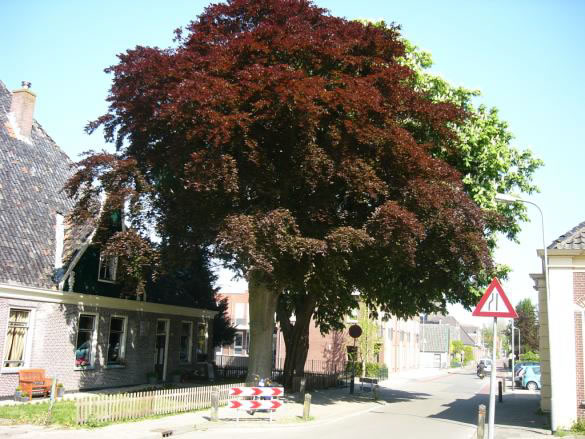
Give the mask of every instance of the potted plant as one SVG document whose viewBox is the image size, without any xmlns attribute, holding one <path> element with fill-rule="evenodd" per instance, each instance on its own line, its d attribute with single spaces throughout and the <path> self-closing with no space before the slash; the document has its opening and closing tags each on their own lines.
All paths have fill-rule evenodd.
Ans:
<svg viewBox="0 0 585 439">
<path fill-rule="evenodd" d="M 56 387 L 57 393 L 57 397 L 59 398 L 63 398 L 65 391 L 64 386 L 62 383 L 58 383 Z"/>
<path fill-rule="evenodd" d="M 25 391 L 21 391 L 18 399 L 14 398 L 18 401 L 21 402 L 27 402 L 31 400 L 29 393 Z"/>
<path fill-rule="evenodd" d="M 15 394 L 14 397 L 15 401 L 21 401 L 22 391 L 19 385 L 15 390 Z"/>
<path fill-rule="evenodd" d="M 146 376 L 147 378 L 147 383 L 150 384 L 157 384 L 158 380 L 158 378 L 157 374 L 153 371 L 152 372 L 148 372 Z"/>
</svg>

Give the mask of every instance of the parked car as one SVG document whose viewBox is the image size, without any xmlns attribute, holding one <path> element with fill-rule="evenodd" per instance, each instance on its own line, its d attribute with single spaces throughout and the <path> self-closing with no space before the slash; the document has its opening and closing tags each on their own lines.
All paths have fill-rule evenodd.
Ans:
<svg viewBox="0 0 585 439">
<path fill-rule="evenodd" d="M 541 370 L 540 365 L 527 365 L 523 367 L 522 382 L 521 380 L 522 387 L 531 390 L 537 390 L 541 388 Z"/>
<path fill-rule="evenodd" d="M 522 376 L 524 372 L 524 368 L 527 366 L 540 366 L 540 362 L 527 361 L 525 362 L 520 362 L 515 364 L 514 371 L 514 378 L 515 382 L 519 385 L 521 385 L 522 380 Z"/>
</svg>

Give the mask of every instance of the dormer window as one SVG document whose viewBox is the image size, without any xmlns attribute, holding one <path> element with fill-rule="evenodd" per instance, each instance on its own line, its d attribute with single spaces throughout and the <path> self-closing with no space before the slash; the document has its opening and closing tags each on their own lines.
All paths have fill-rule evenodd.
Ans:
<svg viewBox="0 0 585 439">
<path fill-rule="evenodd" d="M 98 277 L 98 281 L 114 283 L 116 280 L 116 273 L 117 269 L 118 257 L 116 256 L 111 256 L 100 253 Z"/>
</svg>

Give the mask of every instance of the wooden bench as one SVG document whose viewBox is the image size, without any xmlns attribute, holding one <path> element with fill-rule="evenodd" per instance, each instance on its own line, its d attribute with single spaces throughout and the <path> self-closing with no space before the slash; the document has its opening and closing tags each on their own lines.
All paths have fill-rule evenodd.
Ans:
<svg viewBox="0 0 585 439">
<path fill-rule="evenodd" d="M 28 369 L 19 371 L 19 385 L 23 393 L 25 392 L 29 396 L 29 400 L 32 399 L 33 394 L 42 394 L 43 396 L 47 396 L 51 393 L 52 379 L 50 378 L 45 378 L 45 369 Z"/>
</svg>

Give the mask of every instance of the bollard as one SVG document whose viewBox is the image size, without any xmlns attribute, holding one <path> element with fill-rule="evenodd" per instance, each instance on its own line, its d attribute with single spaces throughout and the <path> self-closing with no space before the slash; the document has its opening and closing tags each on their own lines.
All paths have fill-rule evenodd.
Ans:
<svg viewBox="0 0 585 439">
<path fill-rule="evenodd" d="M 219 398 L 219 392 L 215 390 L 214 390 L 211 395 L 211 403 L 212 407 L 211 408 L 211 421 L 215 422 L 218 421 Z"/>
<path fill-rule="evenodd" d="M 377 384 L 373 384 L 373 390 L 372 390 L 374 402 L 378 400 L 378 386 Z"/>
<path fill-rule="evenodd" d="M 482 404 L 480 406 L 479 404 L 478 416 L 477 437 L 477 439 L 484 439 L 485 433 L 485 424 L 486 410 L 486 406 Z"/>
<path fill-rule="evenodd" d="M 306 392 L 304 400 L 303 415 L 303 419 L 304 421 L 308 421 L 310 416 L 311 394 L 307 393 Z"/>
<path fill-rule="evenodd" d="M 498 381 L 498 400 L 501 404 L 503 401 L 502 390 L 503 388 L 502 381 Z"/>
</svg>

